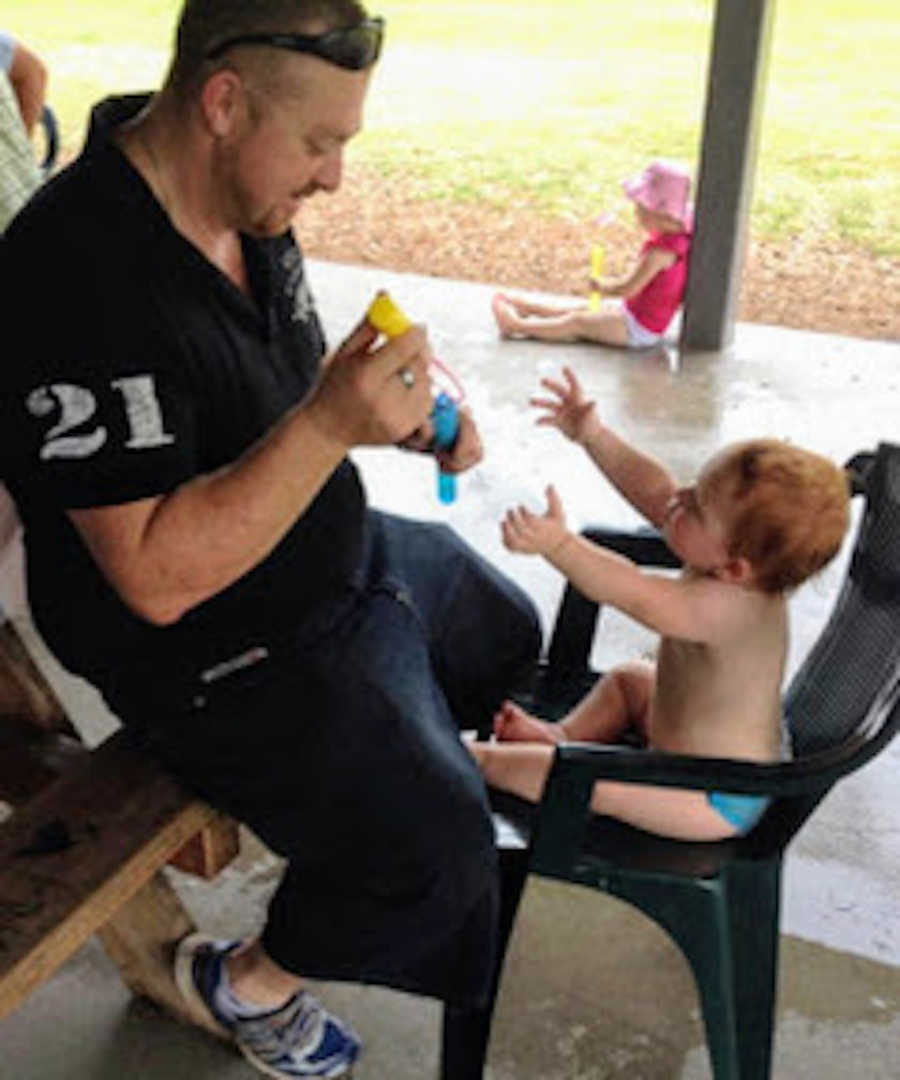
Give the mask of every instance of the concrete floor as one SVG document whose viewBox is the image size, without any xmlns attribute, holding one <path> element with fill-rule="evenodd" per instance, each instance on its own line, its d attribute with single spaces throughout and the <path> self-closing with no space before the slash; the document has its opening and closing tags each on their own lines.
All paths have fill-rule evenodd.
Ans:
<svg viewBox="0 0 900 1080">
<path fill-rule="evenodd" d="M 561 578 L 539 560 L 509 555 L 499 543 L 498 523 L 507 506 L 523 502 L 538 508 L 547 482 L 556 483 L 573 523 L 636 524 L 637 516 L 606 487 L 580 453 L 553 431 L 535 428 L 526 402 L 541 377 L 571 364 L 616 430 L 669 462 L 679 476 L 688 480 L 709 453 L 729 441 L 761 433 L 788 438 L 838 459 L 900 436 L 900 346 L 741 324 L 731 350 L 679 359 L 674 346 L 634 355 L 593 346 L 552 346 L 498 341 L 489 312 L 490 286 L 318 263 L 309 271 L 327 329 L 334 343 L 352 327 L 377 287 L 388 287 L 412 317 L 429 325 L 435 352 L 460 375 L 485 438 L 484 464 L 460 481 L 458 502 L 447 508 L 437 502 L 430 462 L 386 449 L 357 452 L 373 504 L 420 517 L 448 520 L 531 592 L 549 628 L 561 589 Z M 896 745 L 835 789 L 794 843 L 786 864 L 775 1080 L 897 1080 L 900 1070 L 900 809 L 896 793 L 900 746 Z M 710 1076 L 693 982 L 681 955 L 656 926 L 610 897 L 534 880 L 526 892 L 504 979 L 490 1054 L 490 1080 L 700 1080 Z M 203 1033 L 176 1024 L 126 993 L 98 944 L 92 942 L 1 1026 L 0 1080 L 236 1080 L 257 1075 L 238 1056 Z M 436 1004 L 384 990 L 330 984 L 320 991 L 329 1005 L 352 1020 L 367 1042 L 357 1080 L 425 1080 L 436 1075 L 440 1014 Z M 242 857 L 211 884 L 171 873 L 181 894 L 203 928 L 233 937 L 254 931 L 279 870 L 277 861 L 247 835 Z M 792 669 L 823 621 L 846 562 L 846 553 L 792 600 Z M 114 723 L 92 693 L 41 655 L 40 660 L 90 742 L 103 737 Z M 623 619 L 608 616 L 595 659 L 598 664 L 652 648 L 652 638 Z"/>
</svg>

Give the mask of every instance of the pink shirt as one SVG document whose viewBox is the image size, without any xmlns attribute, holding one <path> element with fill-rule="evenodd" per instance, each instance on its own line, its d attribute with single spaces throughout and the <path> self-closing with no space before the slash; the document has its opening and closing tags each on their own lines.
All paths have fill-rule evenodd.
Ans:
<svg viewBox="0 0 900 1080">
<path fill-rule="evenodd" d="M 691 232 L 686 231 L 677 233 L 652 233 L 642 248 L 642 256 L 654 247 L 676 254 L 676 261 L 668 268 L 657 273 L 639 293 L 624 302 L 626 307 L 640 324 L 652 332 L 664 333 L 682 301 L 686 285 Z"/>
</svg>

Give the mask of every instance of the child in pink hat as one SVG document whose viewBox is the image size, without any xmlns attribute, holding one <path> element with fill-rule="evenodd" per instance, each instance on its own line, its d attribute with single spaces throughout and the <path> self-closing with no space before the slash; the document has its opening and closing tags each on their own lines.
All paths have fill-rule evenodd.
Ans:
<svg viewBox="0 0 900 1080">
<path fill-rule="evenodd" d="M 564 342 L 591 341 L 614 346 L 636 348 L 652 346 L 662 338 L 682 302 L 686 284 L 693 215 L 689 204 L 690 176 L 681 166 L 661 158 L 650 163 L 641 173 L 623 183 L 624 194 L 634 202 L 637 221 L 648 235 L 635 267 L 623 278 L 590 278 L 590 288 L 606 298 L 596 311 L 585 303 L 561 307 L 541 304 L 499 293 L 493 297 L 492 310 L 502 336 Z"/>
</svg>

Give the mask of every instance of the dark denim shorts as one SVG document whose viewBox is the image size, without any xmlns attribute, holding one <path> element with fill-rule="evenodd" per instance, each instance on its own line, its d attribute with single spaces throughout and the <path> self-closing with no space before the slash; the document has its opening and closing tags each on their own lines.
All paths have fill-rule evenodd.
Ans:
<svg viewBox="0 0 900 1080">
<path fill-rule="evenodd" d="M 311 977 L 379 983 L 465 1005 L 483 999 L 491 972 L 497 901 L 496 858 L 489 810 L 481 775 L 459 738 L 459 728 L 481 724 L 535 660 L 541 642 L 537 615 L 526 595 L 444 526 L 409 521 L 374 512 L 369 515 L 365 557 L 355 581 L 331 607 L 300 623 L 291 642 L 261 642 L 243 658 L 226 658 L 212 669 L 162 691 L 170 701 L 149 715 L 147 692 L 112 703 L 122 716 L 140 717 L 151 746 L 190 785 L 255 831 L 289 865 L 270 905 L 263 945 L 283 967 Z"/>
</svg>

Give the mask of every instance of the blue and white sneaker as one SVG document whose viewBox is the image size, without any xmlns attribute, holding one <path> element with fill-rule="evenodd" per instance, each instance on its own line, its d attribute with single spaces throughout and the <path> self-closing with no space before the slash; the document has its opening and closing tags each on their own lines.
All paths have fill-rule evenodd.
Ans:
<svg viewBox="0 0 900 1080">
<path fill-rule="evenodd" d="M 175 980 L 182 995 L 194 1014 L 209 1027 L 211 1022 L 223 1036 L 234 1041 L 249 1062 L 266 1075 L 282 1078 L 323 1077 L 327 1078 L 348 1077 L 360 1050 L 360 1041 L 351 1029 L 325 1010 L 318 1000 L 307 991 L 300 991 L 275 1010 L 247 1017 L 236 1014 L 227 1014 L 217 1002 L 217 991 L 221 981 L 224 958 L 241 943 L 217 941 L 203 934 L 192 934 L 179 943 L 175 960 Z"/>
</svg>

